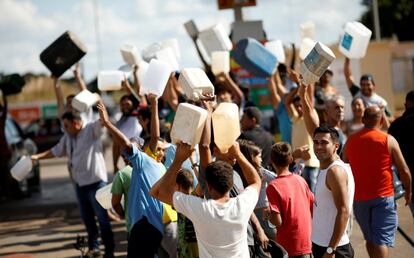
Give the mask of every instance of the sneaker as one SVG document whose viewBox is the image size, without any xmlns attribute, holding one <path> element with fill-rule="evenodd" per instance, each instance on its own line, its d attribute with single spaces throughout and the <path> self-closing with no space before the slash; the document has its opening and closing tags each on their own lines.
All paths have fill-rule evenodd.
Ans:
<svg viewBox="0 0 414 258">
<path fill-rule="evenodd" d="M 94 258 L 101 257 L 101 253 L 99 249 L 91 249 L 93 250 L 88 250 L 87 254 L 86 252 L 86 257 L 90 258 Z"/>
</svg>

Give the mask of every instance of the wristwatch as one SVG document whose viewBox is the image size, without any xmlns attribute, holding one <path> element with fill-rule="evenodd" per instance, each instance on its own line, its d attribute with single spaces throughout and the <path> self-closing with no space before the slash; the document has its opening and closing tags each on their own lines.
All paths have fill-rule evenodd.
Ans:
<svg viewBox="0 0 414 258">
<path fill-rule="evenodd" d="M 331 254 L 335 254 L 336 252 L 336 250 L 334 248 L 330 247 L 329 246 L 326 250 L 326 253 Z"/>
</svg>

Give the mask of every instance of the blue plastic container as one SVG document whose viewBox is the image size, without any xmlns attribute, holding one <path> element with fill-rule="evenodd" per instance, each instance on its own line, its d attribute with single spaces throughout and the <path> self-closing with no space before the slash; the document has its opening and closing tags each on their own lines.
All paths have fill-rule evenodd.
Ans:
<svg viewBox="0 0 414 258">
<path fill-rule="evenodd" d="M 258 41 L 252 38 L 247 38 L 239 41 L 236 46 L 233 53 L 233 57 L 238 64 L 245 69 L 254 75 L 260 77 L 268 77 L 272 75 L 277 66 L 278 61 L 275 55 L 274 55 L 268 50 Z"/>
</svg>

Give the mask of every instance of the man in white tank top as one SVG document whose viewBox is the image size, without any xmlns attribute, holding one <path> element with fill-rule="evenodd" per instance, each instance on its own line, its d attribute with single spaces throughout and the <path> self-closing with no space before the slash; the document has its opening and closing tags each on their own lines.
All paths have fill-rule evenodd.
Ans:
<svg viewBox="0 0 414 258">
<path fill-rule="evenodd" d="M 354 257 L 354 252 L 349 240 L 346 230 L 352 207 L 354 192 L 354 179 L 349 164 L 345 164 L 339 157 L 336 152 L 339 146 L 339 135 L 335 128 L 322 126 L 315 129 L 313 138 L 314 144 L 314 152 L 320 162 L 320 171 L 317 180 L 313 210 L 312 233 L 312 251 L 315 258 L 342 257 Z"/>
</svg>

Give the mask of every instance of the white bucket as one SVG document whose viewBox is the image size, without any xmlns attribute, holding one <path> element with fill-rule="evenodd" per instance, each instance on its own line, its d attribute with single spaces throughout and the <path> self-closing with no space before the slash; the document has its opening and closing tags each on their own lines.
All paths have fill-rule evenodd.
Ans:
<svg viewBox="0 0 414 258">
<path fill-rule="evenodd" d="M 221 73 L 229 73 L 230 69 L 230 56 L 228 51 L 214 51 L 212 52 L 211 61 L 211 69 L 214 75 L 217 75 Z"/>
<path fill-rule="evenodd" d="M 282 42 L 281 40 L 273 40 L 275 41 L 270 41 L 265 43 L 265 48 L 267 49 L 273 54 L 277 57 L 277 61 L 280 63 L 285 63 L 286 59 L 285 53 Z"/>
<path fill-rule="evenodd" d="M 307 85 L 317 82 L 322 75 L 334 60 L 335 56 L 331 49 L 330 49 L 322 43 L 318 42 L 308 55 L 307 55 L 305 59 L 301 64 L 301 72 L 303 79 L 304 84 Z"/>
<path fill-rule="evenodd" d="M 173 39 L 168 39 L 161 42 L 161 46 L 163 49 L 166 48 L 171 47 L 173 49 L 175 56 L 178 59 L 176 60 L 180 60 L 181 56 L 180 50 L 178 42 L 179 41 L 175 38 L 171 38 Z"/>
<path fill-rule="evenodd" d="M 185 93 L 187 97 L 193 100 L 198 100 L 202 95 L 206 93 L 210 93 L 214 95 L 214 87 L 213 85 L 203 70 L 199 68 L 184 68 L 181 72 L 178 81 Z"/>
<path fill-rule="evenodd" d="M 156 95 L 160 97 L 163 93 L 172 71 L 170 65 L 162 61 L 157 60 L 153 58 L 150 62 L 146 72 L 143 79 L 141 87 L 141 91 L 143 94 L 147 94 L 151 93 Z"/>
<path fill-rule="evenodd" d="M 122 71 L 101 71 L 98 73 L 98 77 L 97 81 L 98 85 L 98 89 L 101 91 L 113 91 L 120 90 L 122 87 L 122 82 L 125 78 L 125 73 Z"/>
<path fill-rule="evenodd" d="M 191 104 L 185 103 L 181 103 L 178 107 L 174 120 L 171 131 L 171 138 L 173 143 L 177 143 L 182 142 L 190 145 L 193 147 L 199 143 L 208 114 L 206 110 Z"/>
<path fill-rule="evenodd" d="M 98 101 L 98 99 L 97 95 L 85 89 L 86 90 L 83 90 L 74 97 L 71 104 L 73 108 L 80 112 L 85 112 L 91 107 Z"/>
<path fill-rule="evenodd" d="M 202 31 L 199 33 L 198 37 L 209 56 L 211 57 L 211 53 L 214 51 L 229 51 L 232 49 L 233 45 L 229 37 L 224 28 L 221 24 L 216 24 L 216 25 L 212 27 Z"/>
<path fill-rule="evenodd" d="M 220 103 L 212 115 L 212 120 L 214 136 L 214 141 L 215 143 L 222 153 L 226 153 L 228 150 L 234 143 L 240 135 L 239 109 L 237 105 L 233 103 L 226 103 L 222 102 L 224 103 Z"/>
<path fill-rule="evenodd" d="M 155 57 L 159 60 L 169 64 L 170 65 L 172 70 L 175 71 L 179 71 L 179 65 L 176 57 L 174 53 L 174 51 L 172 47 L 167 47 L 157 51 Z"/>
<path fill-rule="evenodd" d="M 22 181 L 30 172 L 32 168 L 32 161 L 30 157 L 26 156 L 22 156 L 18 162 L 11 168 L 11 175 L 18 181 Z"/>
<path fill-rule="evenodd" d="M 141 59 L 139 55 L 138 50 L 134 45 L 130 44 L 125 44 L 121 46 L 120 50 L 124 61 L 128 64 L 132 66 L 132 65 L 137 64 L 141 61 Z"/>
<path fill-rule="evenodd" d="M 95 197 L 98 202 L 104 209 L 108 209 L 112 208 L 112 195 L 111 191 L 112 187 L 112 183 L 109 184 L 101 188 L 96 191 Z"/>
<path fill-rule="evenodd" d="M 314 47 L 316 45 L 316 41 L 310 38 L 303 38 L 301 42 L 299 54 L 300 59 L 303 60 L 304 60 L 309 53 Z"/>
<path fill-rule="evenodd" d="M 348 22 L 345 27 L 344 31 L 339 44 L 339 51 L 347 57 L 352 59 L 356 59 L 363 58 L 366 53 L 372 33 L 369 29 L 359 22 Z"/>
<path fill-rule="evenodd" d="M 300 33 L 301 39 L 307 38 L 314 39 L 315 37 L 315 25 L 313 21 L 308 21 L 301 24 L 300 25 Z"/>
</svg>

